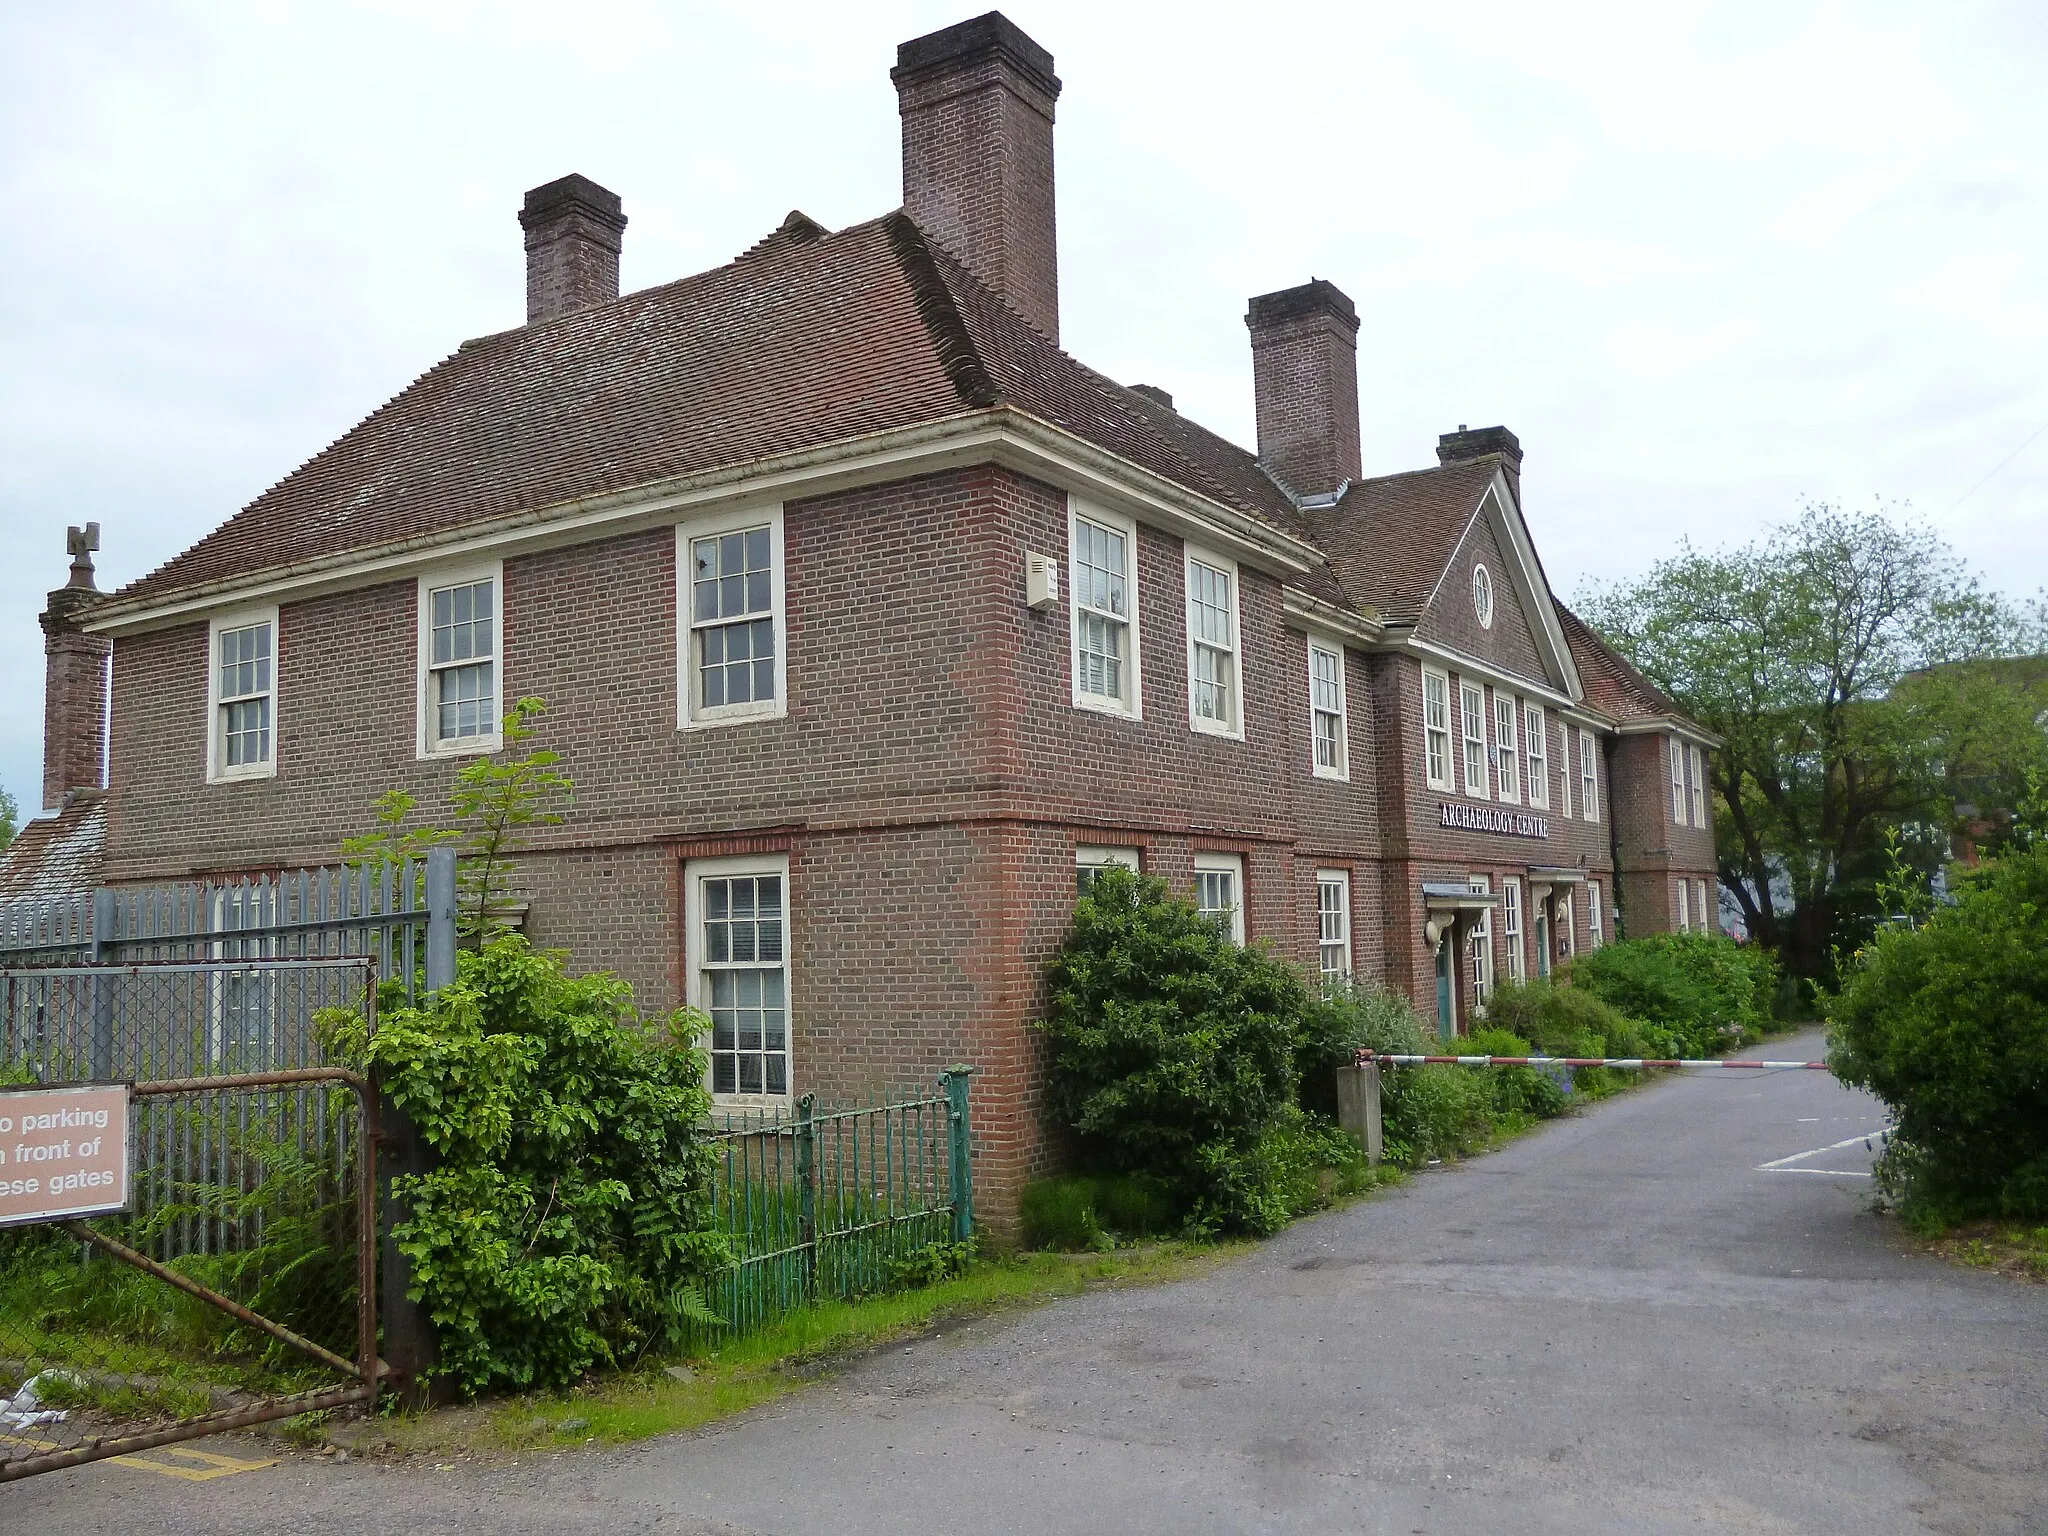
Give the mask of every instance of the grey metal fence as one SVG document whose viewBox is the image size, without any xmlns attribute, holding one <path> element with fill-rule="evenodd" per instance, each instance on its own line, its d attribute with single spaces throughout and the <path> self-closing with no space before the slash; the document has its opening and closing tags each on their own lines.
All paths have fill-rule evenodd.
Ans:
<svg viewBox="0 0 2048 1536">
<path fill-rule="evenodd" d="M 377 1400 L 377 1104 L 370 1082 L 332 1059 L 330 1027 L 366 1036 L 374 1027 L 380 963 L 361 957 L 0 968 L 0 1085 L 26 1089 L 127 1084 L 128 1206 L 87 1220 L 46 1220 L 0 1230 L 0 1481 L 307 1412 Z M 51 1102 L 31 1094 L 9 1097 L 18 1106 Z"/>
<path fill-rule="evenodd" d="M 367 1021 L 373 1017 L 377 964 L 363 959 L 138 964 L 0 969 L 0 1083 L 50 1086 L 88 1082 L 193 1083 L 192 1094 L 138 1098 L 133 1121 L 133 1207 L 119 1226 L 124 1239 L 155 1259 L 232 1252 L 262 1240 L 264 1224 L 283 1208 L 295 1215 L 339 1201 L 349 1182 L 357 1115 L 347 1093 L 328 1083 L 283 1084 L 229 1094 L 206 1091 L 209 1080 L 335 1066 L 317 1023 L 327 1009 Z"/>
<path fill-rule="evenodd" d="M 91 892 L 0 905 L 0 966 L 50 966 L 128 962 L 186 962 L 363 957 L 376 960 L 381 978 L 401 982 L 410 998 L 420 985 L 430 992 L 454 976 L 456 861 L 452 848 L 415 858 L 127 889 L 103 888 Z"/>
</svg>

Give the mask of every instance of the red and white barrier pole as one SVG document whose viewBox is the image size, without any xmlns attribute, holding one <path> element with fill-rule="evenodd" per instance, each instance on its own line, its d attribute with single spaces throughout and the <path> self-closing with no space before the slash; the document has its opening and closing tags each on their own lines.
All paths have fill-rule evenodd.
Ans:
<svg viewBox="0 0 2048 1536">
<path fill-rule="evenodd" d="M 1390 1054 L 1361 1049 L 1356 1054 L 1356 1064 L 1362 1066 L 1370 1062 L 1388 1065 L 1451 1064 L 1474 1066 L 1540 1066 L 1684 1069 L 1829 1070 L 1825 1061 L 1783 1061 L 1704 1059 L 1580 1058 L 1538 1056 L 1523 1057 Z"/>
</svg>

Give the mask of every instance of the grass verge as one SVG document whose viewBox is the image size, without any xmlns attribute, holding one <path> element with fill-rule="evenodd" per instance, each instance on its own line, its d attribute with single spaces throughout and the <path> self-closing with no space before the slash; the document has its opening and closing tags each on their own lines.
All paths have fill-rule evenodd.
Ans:
<svg viewBox="0 0 2048 1536">
<path fill-rule="evenodd" d="M 1248 1243 L 1164 1243 L 1097 1253 L 1032 1253 L 983 1261 L 959 1277 L 921 1288 L 803 1309 L 695 1361 L 625 1373 L 562 1393 L 536 1394 L 337 1424 L 328 1432 L 331 1443 L 352 1451 L 405 1455 L 487 1455 L 595 1444 L 616 1445 L 696 1427 L 767 1402 L 876 1349 L 916 1337 L 946 1332 L 996 1312 L 1039 1304 L 1101 1287 L 1156 1284 L 1198 1275 L 1248 1249 Z"/>
<path fill-rule="evenodd" d="M 2037 1283 L 2048 1283 L 2048 1225 L 2015 1221 L 1980 1221 L 1952 1227 L 1939 1237 L 1924 1240 L 1923 1247 L 1952 1263 L 1988 1270 Z"/>
</svg>

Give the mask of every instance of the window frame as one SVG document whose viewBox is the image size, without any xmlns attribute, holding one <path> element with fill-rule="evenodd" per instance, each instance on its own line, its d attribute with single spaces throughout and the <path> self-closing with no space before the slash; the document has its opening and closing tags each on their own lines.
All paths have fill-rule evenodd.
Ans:
<svg viewBox="0 0 2048 1536">
<path fill-rule="evenodd" d="M 1485 686 L 1460 676 L 1458 717 L 1460 734 L 1460 761 L 1465 794 L 1471 798 L 1490 799 L 1494 796 L 1491 781 L 1491 751 L 1488 739 L 1488 709 Z M 1477 737 L 1471 733 L 1475 713 L 1466 707 L 1474 696 L 1479 700 L 1476 713 L 1479 729 Z M 1480 768 L 1479 783 L 1474 787 L 1472 770 L 1475 747 Z"/>
<path fill-rule="evenodd" d="M 1471 1007 L 1474 1012 L 1482 1012 L 1495 987 L 1492 910 L 1490 906 L 1483 909 L 1471 925 L 1468 943 L 1469 978 L 1471 987 Z M 1467 891 L 1476 894 L 1492 894 L 1490 875 L 1469 875 L 1467 881 Z"/>
<path fill-rule="evenodd" d="M 794 947 L 794 894 L 790 879 L 790 860 L 787 854 L 755 854 L 687 860 L 683 866 L 685 939 L 685 1002 L 709 1018 L 711 1009 L 704 952 L 705 881 L 722 878 L 780 876 L 783 896 L 781 969 L 783 986 L 785 1094 L 720 1093 L 713 1089 L 712 1034 L 703 1036 L 705 1059 L 704 1086 L 717 1106 L 734 1108 L 787 1109 L 795 1104 L 797 1096 L 796 1054 L 794 1046 L 796 1016 L 792 958 Z"/>
<path fill-rule="evenodd" d="M 1697 745 L 1688 746 L 1688 766 L 1689 774 L 1688 793 L 1693 827 L 1704 828 L 1707 824 L 1703 753 Z"/>
<path fill-rule="evenodd" d="M 1195 854 L 1193 865 L 1197 905 L 1200 910 L 1200 878 L 1203 874 L 1226 873 L 1232 874 L 1235 903 L 1230 914 L 1230 938 L 1241 947 L 1246 941 L 1245 909 L 1246 903 L 1245 878 L 1245 859 L 1241 853 L 1217 851 L 1202 851 Z"/>
<path fill-rule="evenodd" d="M 1668 750 L 1667 755 L 1670 767 L 1672 824 L 1676 826 L 1688 825 L 1684 759 L 1685 751 L 1684 745 L 1677 736 L 1666 737 Z"/>
<path fill-rule="evenodd" d="M 1526 981 L 1527 964 L 1522 919 L 1522 883 L 1518 877 L 1503 877 L 1501 892 L 1502 900 L 1502 936 L 1508 981 L 1517 984 Z"/>
<path fill-rule="evenodd" d="M 1319 974 L 1325 987 L 1350 984 L 1356 973 L 1352 916 L 1351 870 L 1338 868 L 1318 868 L 1316 872 Z M 1341 921 L 1341 938 L 1333 940 L 1326 935 L 1326 919 L 1334 914 Z M 1343 967 L 1334 973 L 1326 963 L 1329 951 L 1341 947 Z M 1335 908 L 1325 907 L 1324 900 L 1325 891 L 1338 892 L 1338 903 Z"/>
<path fill-rule="evenodd" d="M 1602 906 L 1604 898 L 1602 882 L 1590 879 L 1587 883 L 1588 897 L 1588 950 L 1597 950 L 1605 945 L 1605 924 Z"/>
<path fill-rule="evenodd" d="M 787 718 L 789 691 L 789 632 L 786 620 L 786 552 L 784 507 L 778 502 L 766 508 L 758 505 L 735 509 L 716 516 L 682 522 L 675 526 L 675 598 L 677 729 L 705 729 L 752 721 Z M 692 541 L 751 529 L 766 525 L 769 536 L 770 607 L 766 615 L 774 630 L 774 697 L 766 703 L 757 700 L 709 706 L 698 703 L 695 639 L 699 631 L 735 622 L 729 617 L 700 624 L 694 619 Z"/>
<path fill-rule="evenodd" d="M 1349 781 L 1348 700 L 1345 653 L 1343 643 L 1311 632 L 1306 637 L 1306 649 L 1312 776 L 1333 781 Z M 1335 658 L 1336 706 L 1335 710 L 1337 763 L 1326 768 L 1319 760 L 1317 731 L 1318 717 L 1332 713 L 1318 706 L 1316 699 L 1316 661 L 1318 652 Z"/>
<path fill-rule="evenodd" d="M 1472 571 L 1472 592 L 1475 614 L 1483 630 L 1491 630 L 1497 606 L 1494 580 L 1491 572 L 1484 562 L 1475 562 Z"/>
<path fill-rule="evenodd" d="M 1423 685 L 1424 767 L 1427 788 L 1448 793 L 1455 792 L 1454 774 L 1455 738 L 1452 727 L 1455 713 L 1449 672 L 1425 666 L 1421 670 Z M 1443 692 L 1444 724 L 1440 731 L 1429 724 L 1430 686 L 1432 682 L 1440 684 Z M 1443 745 L 1443 770 L 1440 776 L 1431 769 L 1430 740 L 1432 733 L 1441 736 Z"/>
<path fill-rule="evenodd" d="M 1673 914 L 1675 931 L 1681 934 L 1690 932 L 1688 880 L 1684 877 L 1680 876 L 1675 878 L 1676 892 L 1676 901 Z"/>
<path fill-rule="evenodd" d="M 1707 920 L 1708 882 L 1702 878 L 1696 878 L 1694 883 L 1695 909 L 1695 929 L 1703 933 L 1710 933 L 1714 930 Z"/>
<path fill-rule="evenodd" d="M 1097 503 L 1068 496 L 1066 564 L 1070 637 L 1068 654 L 1072 705 L 1081 709 L 1118 718 L 1143 719 L 1142 653 L 1138 523 Z M 1124 670 L 1124 686 L 1119 701 L 1083 691 L 1080 647 L 1083 587 L 1077 577 L 1079 524 L 1084 521 L 1122 536 L 1125 543 L 1125 588 L 1129 612 L 1122 617 L 1130 647 Z"/>
<path fill-rule="evenodd" d="M 279 740 L 279 608 L 271 606 L 237 611 L 212 618 L 208 626 L 207 671 L 208 678 L 206 783 L 227 784 L 275 777 Z M 220 643 L 223 635 L 261 626 L 269 626 L 269 686 L 265 691 L 226 698 L 221 693 Z M 268 752 L 262 763 L 228 766 L 223 714 L 228 705 L 259 697 L 268 698 Z"/>
<path fill-rule="evenodd" d="M 1245 734 L 1240 576 L 1237 563 L 1197 544 L 1183 543 L 1183 597 L 1189 724 L 1194 732 L 1242 741 Z M 1198 714 L 1196 707 L 1196 664 L 1198 649 L 1221 650 L 1213 642 L 1198 641 L 1195 631 L 1195 568 L 1198 564 L 1223 577 L 1229 586 L 1228 618 L 1230 633 L 1227 719 L 1221 721 Z"/>
<path fill-rule="evenodd" d="M 1547 721 L 1543 705 L 1539 702 L 1523 701 L 1523 745 L 1528 802 L 1534 808 L 1549 809 Z"/>
<path fill-rule="evenodd" d="M 1076 890 L 1077 897 L 1085 892 L 1087 882 L 1081 878 L 1084 873 L 1091 875 L 1107 868 L 1124 868 L 1135 874 L 1142 872 L 1141 850 L 1135 847 L 1087 844 L 1075 846 Z"/>
<path fill-rule="evenodd" d="M 1519 697 L 1495 690 L 1493 694 L 1494 706 L 1494 743 L 1495 773 L 1499 800 L 1517 804 L 1523 802 L 1520 782 L 1520 719 L 1522 703 Z M 1508 736 L 1504 741 L 1501 734 L 1502 724 L 1507 726 Z"/>
<path fill-rule="evenodd" d="M 493 560 L 445 567 L 421 575 L 417 580 L 416 707 L 416 745 L 418 761 L 494 754 L 502 749 L 506 658 L 506 607 L 503 561 Z M 433 695 L 436 673 L 474 662 L 452 663 L 448 669 L 435 667 L 432 660 L 433 615 L 432 596 L 437 591 L 485 582 L 492 582 L 494 605 L 494 638 L 491 656 L 494 729 L 488 733 L 441 742 L 434 735 L 435 712 L 439 703 Z"/>
<path fill-rule="evenodd" d="M 1600 819 L 1600 799 L 1598 774 L 1599 756 L 1596 734 L 1581 725 L 1579 733 L 1580 813 L 1582 819 L 1590 823 L 1598 823 Z"/>
</svg>

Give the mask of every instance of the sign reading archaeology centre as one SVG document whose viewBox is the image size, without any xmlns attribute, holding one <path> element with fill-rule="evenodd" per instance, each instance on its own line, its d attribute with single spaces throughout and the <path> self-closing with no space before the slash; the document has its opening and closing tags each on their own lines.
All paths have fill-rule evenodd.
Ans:
<svg viewBox="0 0 2048 1536">
<path fill-rule="evenodd" d="M 28 1223 L 71 1219 L 123 1210 L 129 1203 L 129 1088 L 123 1085 L 0 1090 L 0 1228 Z"/>
<path fill-rule="evenodd" d="M 1440 825 L 1444 827 L 1497 833 L 1545 841 L 1549 836 L 1548 816 L 1520 812 L 1483 804 L 1445 801 L 1441 805 Z"/>
</svg>

